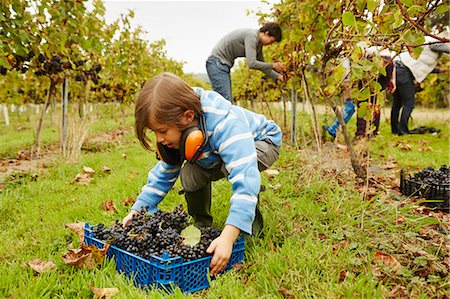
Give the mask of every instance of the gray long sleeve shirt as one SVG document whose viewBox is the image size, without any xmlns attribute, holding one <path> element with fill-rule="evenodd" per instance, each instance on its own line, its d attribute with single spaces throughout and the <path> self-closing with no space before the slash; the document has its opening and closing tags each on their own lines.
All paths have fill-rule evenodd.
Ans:
<svg viewBox="0 0 450 299">
<path fill-rule="evenodd" d="M 234 31 L 233 31 L 222 38 L 214 48 L 211 53 L 211 55 L 219 58 L 221 62 L 231 67 L 234 65 L 234 60 L 239 57 L 245 57 L 249 68 L 252 69 L 256 69 L 261 71 L 274 80 L 278 78 L 279 74 L 272 69 L 272 63 L 265 63 L 262 51 L 262 45 L 259 40 L 258 30 L 252 29 L 239 29 Z"/>
</svg>

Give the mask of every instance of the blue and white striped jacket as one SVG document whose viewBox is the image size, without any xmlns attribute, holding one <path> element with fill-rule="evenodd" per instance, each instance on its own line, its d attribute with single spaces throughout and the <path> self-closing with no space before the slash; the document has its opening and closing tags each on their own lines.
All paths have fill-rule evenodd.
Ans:
<svg viewBox="0 0 450 299">
<path fill-rule="evenodd" d="M 247 233 L 251 234 L 253 220 L 255 216 L 255 208 L 260 187 L 260 174 L 258 168 L 255 141 L 262 140 L 268 140 L 277 146 L 281 146 L 282 140 L 282 132 L 278 125 L 272 120 L 267 120 L 265 116 L 233 105 L 219 94 L 213 91 L 206 91 L 200 88 L 193 88 L 201 97 L 202 110 L 205 116 L 207 130 L 209 137 L 208 143 L 202 156 L 196 163 L 205 168 L 212 168 L 223 161 L 229 174 L 228 180 L 232 185 L 232 193 L 229 213 L 226 223 L 234 226 Z M 147 182 L 132 208 L 139 211 L 142 206 L 149 206 L 148 212 L 153 213 L 157 211 L 157 206 L 172 187 L 178 177 L 180 170 L 180 166 L 172 166 L 160 160 L 149 173 Z"/>
</svg>

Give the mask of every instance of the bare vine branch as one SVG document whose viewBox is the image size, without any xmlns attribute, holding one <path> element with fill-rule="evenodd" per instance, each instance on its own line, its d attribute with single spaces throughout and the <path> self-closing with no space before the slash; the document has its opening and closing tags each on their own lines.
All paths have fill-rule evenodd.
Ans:
<svg viewBox="0 0 450 299">
<path fill-rule="evenodd" d="M 446 38 L 440 37 L 427 31 L 424 27 L 417 22 L 411 19 L 406 12 L 404 7 L 400 1 L 401 0 L 396 0 L 396 2 L 398 5 L 401 12 L 405 19 L 418 29 L 421 31 L 426 35 L 434 38 L 440 41 L 441 42 L 450 42 L 450 40 Z"/>
</svg>

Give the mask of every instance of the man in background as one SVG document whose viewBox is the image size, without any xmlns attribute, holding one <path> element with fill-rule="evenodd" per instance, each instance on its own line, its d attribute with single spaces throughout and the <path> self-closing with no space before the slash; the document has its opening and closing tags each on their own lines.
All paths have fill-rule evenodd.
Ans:
<svg viewBox="0 0 450 299">
<path fill-rule="evenodd" d="M 207 73 L 214 90 L 219 93 L 230 102 L 232 102 L 232 89 L 230 71 L 234 64 L 235 59 L 239 57 L 245 57 L 248 65 L 250 69 L 256 69 L 261 71 L 274 80 L 279 80 L 284 81 L 285 77 L 281 73 L 286 70 L 285 66 L 277 62 L 268 63 L 264 62 L 262 47 L 282 40 L 282 33 L 278 24 L 270 22 L 266 24 L 258 30 L 254 29 L 240 29 L 233 31 L 222 38 L 214 48 L 206 62 Z"/>
</svg>

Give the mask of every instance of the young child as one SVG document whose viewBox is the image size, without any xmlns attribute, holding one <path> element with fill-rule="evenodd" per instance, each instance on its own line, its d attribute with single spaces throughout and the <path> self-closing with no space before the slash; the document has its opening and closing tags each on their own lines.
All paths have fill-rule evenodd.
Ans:
<svg viewBox="0 0 450 299">
<path fill-rule="evenodd" d="M 213 223 L 210 211 L 211 201 L 211 181 L 226 177 L 232 185 L 232 193 L 229 212 L 221 235 L 212 242 L 206 252 L 213 254 L 211 262 L 211 275 L 215 275 L 225 268 L 231 255 L 233 244 L 241 232 L 251 235 L 262 229 L 262 217 L 257 206 L 260 187 L 260 171 L 267 169 L 277 160 L 282 140 L 282 133 L 277 124 L 261 115 L 233 105 L 217 92 L 204 90 L 200 88 L 192 88 L 174 74 L 162 73 L 146 83 L 140 92 L 135 106 L 135 128 L 137 136 L 144 148 L 150 150 L 150 140 L 146 133 L 149 129 L 156 134 L 158 153 L 161 159 L 149 173 L 148 180 L 131 211 L 123 220 L 124 227 L 143 206 L 148 206 L 148 213 L 155 213 L 158 205 L 172 187 L 179 175 L 185 194 L 189 213 L 194 219 L 197 226 L 209 226 Z"/>
</svg>

